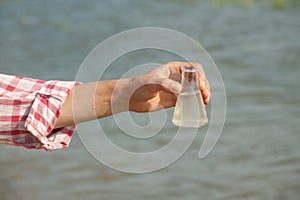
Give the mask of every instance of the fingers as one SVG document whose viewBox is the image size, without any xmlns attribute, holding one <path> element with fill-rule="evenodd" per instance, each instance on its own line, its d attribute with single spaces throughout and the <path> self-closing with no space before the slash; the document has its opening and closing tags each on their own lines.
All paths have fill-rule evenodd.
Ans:
<svg viewBox="0 0 300 200">
<path fill-rule="evenodd" d="M 201 91 L 204 103 L 207 104 L 208 104 L 211 96 L 210 89 L 210 85 L 208 81 L 205 73 L 201 65 L 201 64 L 193 62 L 180 62 L 176 61 L 174 62 L 169 62 L 163 65 L 164 66 L 169 67 L 171 73 L 170 74 L 170 78 L 173 79 L 178 80 L 178 74 L 180 77 L 181 72 L 180 68 L 183 66 L 191 66 L 195 67 L 199 69 L 198 78 L 198 85 Z"/>
<path fill-rule="evenodd" d="M 169 79 L 166 79 L 162 80 L 160 84 L 164 89 L 165 91 L 175 93 L 179 93 L 182 89 L 182 87 L 180 83 L 176 81 Z"/>
<path fill-rule="evenodd" d="M 210 94 L 209 89 L 207 90 L 206 88 L 205 90 L 201 90 L 201 92 L 204 104 L 206 104 L 206 106 L 209 102 L 210 98 Z"/>
<path fill-rule="evenodd" d="M 154 111 L 159 110 L 165 108 L 169 108 L 175 106 L 177 98 L 173 93 L 169 93 L 162 91 L 163 92 L 159 92 L 159 94 L 153 100 L 149 102 L 150 106 L 149 111 Z"/>
<path fill-rule="evenodd" d="M 198 66 L 200 73 L 199 71 L 198 79 L 199 87 L 201 91 L 202 96 L 204 104 L 208 105 L 207 104 L 209 103 L 211 95 L 210 90 L 210 85 L 208 81 L 201 65 L 199 66 Z"/>
</svg>

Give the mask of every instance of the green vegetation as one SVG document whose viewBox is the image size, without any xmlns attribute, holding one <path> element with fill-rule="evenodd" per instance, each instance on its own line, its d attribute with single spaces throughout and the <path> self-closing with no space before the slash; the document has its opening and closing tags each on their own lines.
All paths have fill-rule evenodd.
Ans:
<svg viewBox="0 0 300 200">
<path fill-rule="evenodd" d="M 243 6 L 248 7 L 252 6 L 254 3 L 259 2 L 265 2 L 270 3 L 271 6 L 275 9 L 281 9 L 295 7 L 300 5 L 300 0 L 164 0 L 167 1 L 173 2 L 180 3 L 188 5 L 192 5 L 191 6 L 200 2 L 207 2 L 211 3 L 211 2 L 216 6 L 223 6 L 227 4 L 235 4 Z"/>
<path fill-rule="evenodd" d="M 233 3 L 242 5 L 249 6 L 256 2 L 268 2 L 272 3 L 273 8 L 276 9 L 281 9 L 290 7 L 299 6 L 300 4 L 300 0 L 213 0 L 213 3 L 218 6 L 230 3 Z"/>
</svg>

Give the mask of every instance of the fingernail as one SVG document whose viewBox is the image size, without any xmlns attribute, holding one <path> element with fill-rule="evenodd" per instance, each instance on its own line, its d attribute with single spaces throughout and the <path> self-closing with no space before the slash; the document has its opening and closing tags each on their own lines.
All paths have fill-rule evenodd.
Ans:
<svg viewBox="0 0 300 200">
<path fill-rule="evenodd" d="M 205 86 L 205 81 L 201 81 L 201 86 L 204 90 Z"/>
<path fill-rule="evenodd" d="M 210 100 L 210 96 L 205 100 L 207 100 L 207 104 L 208 104 Z"/>
<path fill-rule="evenodd" d="M 182 88 L 181 84 L 177 83 L 173 83 L 171 86 L 171 90 L 176 93 L 179 93 L 180 92 Z"/>
</svg>

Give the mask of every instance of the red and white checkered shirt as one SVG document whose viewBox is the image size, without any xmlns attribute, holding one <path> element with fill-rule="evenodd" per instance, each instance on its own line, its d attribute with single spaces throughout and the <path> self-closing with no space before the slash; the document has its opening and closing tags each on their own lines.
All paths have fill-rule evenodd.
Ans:
<svg viewBox="0 0 300 200">
<path fill-rule="evenodd" d="M 13 76 L 0 74 L 0 143 L 22 146 L 29 148 L 43 148 L 47 150 L 51 150 L 66 147 L 69 145 L 71 137 L 74 131 L 75 126 L 56 129 L 54 129 L 55 125 L 60 113 L 61 106 L 70 92 L 72 88 L 78 82 L 56 81 L 45 81 L 28 78 L 17 76 Z"/>
</svg>

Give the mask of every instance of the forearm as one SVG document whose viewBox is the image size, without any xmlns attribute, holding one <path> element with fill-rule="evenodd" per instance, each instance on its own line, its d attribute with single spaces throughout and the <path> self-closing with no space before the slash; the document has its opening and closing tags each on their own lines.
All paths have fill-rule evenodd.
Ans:
<svg viewBox="0 0 300 200">
<path fill-rule="evenodd" d="M 199 83 L 205 83 L 202 85 L 201 92 L 205 104 L 208 104 L 210 96 L 209 88 L 209 84 L 203 71 L 201 65 L 196 63 L 171 62 L 154 69 L 147 73 L 129 79 L 111 80 L 91 83 L 75 86 L 65 102 L 62 106 L 61 112 L 55 127 L 56 128 L 72 125 L 78 123 L 105 117 L 114 114 L 125 111 L 144 112 L 156 111 L 157 110 L 174 106 L 177 98 L 175 94 L 181 91 L 180 78 L 180 66 L 196 66 L 200 69 L 199 79 Z"/>
<path fill-rule="evenodd" d="M 112 95 L 118 81 L 126 82 L 127 85 L 130 81 L 125 79 L 123 80 L 112 80 L 96 82 L 89 83 L 81 85 L 78 85 L 74 87 L 64 103 L 63 103 L 60 114 L 55 127 L 56 128 L 64 127 L 78 123 L 105 117 L 113 114 L 112 107 Z M 116 103 L 114 113 L 120 112 L 125 110 L 125 106 Z M 121 102 L 116 100 L 115 100 L 115 102 Z"/>
</svg>

